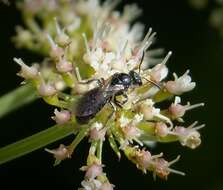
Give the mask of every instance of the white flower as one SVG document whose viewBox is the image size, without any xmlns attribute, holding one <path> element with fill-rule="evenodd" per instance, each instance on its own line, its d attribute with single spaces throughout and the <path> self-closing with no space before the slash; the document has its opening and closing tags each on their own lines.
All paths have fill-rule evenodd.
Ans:
<svg viewBox="0 0 223 190">
<path fill-rule="evenodd" d="M 103 128 L 103 124 L 100 122 L 94 122 L 91 127 L 92 128 L 97 128 L 95 129 L 99 130 Z"/>
<path fill-rule="evenodd" d="M 101 181 L 94 179 L 87 179 L 83 181 L 82 180 L 81 185 L 82 185 L 84 190 L 100 190 L 100 188 L 102 185 Z"/>
<path fill-rule="evenodd" d="M 47 149 L 44 150 L 54 155 L 54 157 L 58 160 L 63 160 L 67 158 L 70 158 L 71 157 L 71 153 L 67 147 L 62 144 L 56 149 L 51 150 Z"/>
<path fill-rule="evenodd" d="M 167 122 L 171 126 L 173 125 L 171 121 L 168 117 L 165 116 L 160 113 L 160 109 L 159 108 L 155 108 L 154 105 L 155 104 L 152 99 L 147 99 L 142 102 L 140 102 L 138 106 L 138 110 L 143 114 L 145 120 L 153 120 L 155 117 L 163 121 Z"/>
<path fill-rule="evenodd" d="M 20 76 L 24 78 L 25 79 L 36 79 L 34 78 L 38 77 L 39 72 L 38 69 L 38 65 L 33 65 L 30 67 L 25 64 L 20 57 L 19 59 L 16 58 L 12 59 L 18 64 L 21 66 L 21 71 L 17 74 Z"/>
<path fill-rule="evenodd" d="M 200 103 L 192 105 L 191 106 L 189 102 L 188 101 L 187 105 L 183 105 L 179 104 L 181 103 L 181 101 L 180 97 L 176 96 L 175 99 L 174 103 L 172 103 L 170 107 L 169 106 L 168 110 L 171 115 L 172 119 L 178 119 L 184 116 L 185 112 L 189 110 L 194 109 L 201 106 L 204 106 L 204 103 Z"/>
<path fill-rule="evenodd" d="M 98 176 L 102 175 L 103 172 L 102 165 L 96 164 L 92 164 L 92 165 L 88 167 L 86 171 L 85 176 L 86 177 L 89 179 L 93 179 L 97 177 Z"/>
<path fill-rule="evenodd" d="M 67 123 L 70 119 L 71 117 L 71 113 L 69 111 L 65 110 L 58 111 L 56 108 L 54 111 L 55 116 L 52 117 L 52 119 L 56 121 L 57 124 L 63 124 Z"/>
<path fill-rule="evenodd" d="M 51 96 L 55 95 L 57 92 L 57 91 L 54 85 L 48 83 L 42 82 L 38 88 L 37 90 L 38 90 L 39 95 L 44 97 Z"/>
<path fill-rule="evenodd" d="M 136 114 L 133 119 L 132 122 L 133 125 L 135 125 L 142 121 L 144 116 L 142 115 L 144 114 Z"/>
<path fill-rule="evenodd" d="M 195 127 L 197 124 L 197 122 L 195 122 L 188 127 L 189 128 L 181 127 L 175 127 L 174 131 L 169 133 L 175 135 L 179 138 L 180 143 L 184 146 L 186 146 L 192 149 L 194 149 L 200 145 L 201 141 L 200 137 L 200 133 L 197 131 L 205 126 L 206 125 L 202 125 Z"/>
<path fill-rule="evenodd" d="M 186 174 L 182 172 L 174 169 L 170 168 L 170 166 L 177 162 L 180 158 L 180 156 L 177 157 L 177 158 L 169 162 L 162 158 L 160 158 L 154 159 L 153 167 L 155 168 L 153 170 L 154 174 L 154 178 L 156 175 L 164 179 L 168 179 L 167 178 L 170 172 L 177 174 L 185 176 L 184 175 Z"/>
<path fill-rule="evenodd" d="M 175 80 L 173 81 L 168 81 L 165 86 L 168 91 L 173 94 L 179 95 L 185 92 L 190 91 L 195 88 L 196 84 L 195 82 L 191 82 L 191 77 L 187 74 L 189 74 L 189 70 L 187 70 L 182 76 L 178 78 L 178 77 L 174 72 L 174 76 Z"/>
<path fill-rule="evenodd" d="M 119 120 L 121 128 L 122 127 L 124 127 L 129 124 L 131 120 L 126 117 L 123 115 L 122 114 Z"/>
<path fill-rule="evenodd" d="M 171 55 L 172 55 L 172 52 L 169 52 L 162 62 L 151 69 L 150 76 L 153 81 L 158 82 L 162 81 L 168 74 L 168 67 L 167 69 L 166 63 Z"/>
<path fill-rule="evenodd" d="M 91 141 L 96 140 L 100 140 L 104 141 L 105 140 L 105 136 L 107 129 L 108 128 L 103 128 L 103 124 L 98 122 L 95 122 L 91 127 L 91 129 L 89 133 L 89 140 Z"/>
</svg>

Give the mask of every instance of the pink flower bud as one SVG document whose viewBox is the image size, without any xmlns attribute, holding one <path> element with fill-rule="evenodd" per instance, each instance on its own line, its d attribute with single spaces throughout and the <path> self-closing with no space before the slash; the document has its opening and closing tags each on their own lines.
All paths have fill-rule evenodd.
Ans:
<svg viewBox="0 0 223 190">
<path fill-rule="evenodd" d="M 62 59 L 56 64 L 56 68 L 59 72 L 64 73 L 69 72 L 73 70 L 73 66 L 71 62 L 64 60 L 66 59 Z"/>
<path fill-rule="evenodd" d="M 45 149 L 46 151 L 54 155 L 54 157 L 58 160 L 63 160 L 67 158 L 70 158 L 71 156 L 71 155 L 67 147 L 62 144 L 59 146 L 59 148 L 51 150 L 47 149 Z"/>
<path fill-rule="evenodd" d="M 168 176 L 170 172 L 168 169 L 169 165 L 167 161 L 162 158 L 160 158 L 156 160 L 155 165 L 155 171 L 154 169 L 155 174 L 161 178 L 166 179 L 167 179 Z"/>
<path fill-rule="evenodd" d="M 178 78 L 178 77 L 174 72 L 174 76 L 175 80 L 173 81 L 168 81 L 165 86 L 168 91 L 173 94 L 178 95 L 179 95 L 185 92 L 190 91 L 196 86 L 196 83 L 195 82 L 191 82 L 191 77 L 187 74 L 189 74 L 189 70 L 187 70 L 182 76 Z"/>
<path fill-rule="evenodd" d="M 172 103 L 168 110 L 170 114 L 172 119 L 177 119 L 183 117 L 186 111 L 197 108 L 198 107 L 204 106 L 204 103 L 200 103 L 192 105 L 191 106 L 189 102 L 188 101 L 187 105 L 180 105 L 181 101 L 180 97 L 176 96 L 175 99 L 174 103 Z"/>
<path fill-rule="evenodd" d="M 55 108 L 54 114 L 56 115 L 51 118 L 56 121 L 57 124 L 64 124 L 68 122 L 71 118 L 71 113 L 69 111 L 65 110 L 59 111 L 56 109 Z"/>
<path fill-rule="evenodd" d="M 156 175 L 163 179 L 167 179 L 168 176 L 171 172 L 174 173 L 181 175 L 185 175 L 185 173 L 178 171 L 174 169 L 170 168 L 171 165 L 177 162 L 180 158 L 180 156 L 177 157 L 177 158 L 169 162 L 168 163 L 165 159 L 161 158 L 158 158 L 154 160 L 153 171 L 154 169 L 154 178 L 155 176 Z"/>
<path fill-rule="evenodd" d="M 177 136 L 178 136 L 180 143 L 184 146 L 186 146 L 192 149 L 194 149 L 198 147 L 201 143 L 200 134 L 197 130 L 198 130 L 204 127 L 204 125 L 199 125 L 201 126 L 193 127 L 198 123 L 196 122 L 195 122 L 187 128 L 183 127 L 175 127 L 174 131 L 171 133 L 173 134 Z"/>
<path fill-rule="evenodd" d="M 106 129 L 105 128 L 103 129 L 98 129 L 94 127 L 94 129 L 93 127 L 90 131 L 90 138 L 91 142 L 93 140 L 100 140 L 104 141 L 105 139 Z"/>
<path fill-rule="evenodd" d="M 44 97 L 48 96 L 52 96 L 56 94 L 57 92 L 54 86 L 50 84 L 46 84 L 43 82 L 39 87 L 38 89 L 39 95 Z"/>
<path fill-rule="evenodd" d="M 89 166 L 86 171 L 85 176 L 85 177 L 93 179 L 97 177 L 98 176 L 102 175 L 103 172 L 102 165 L 96 164 L 92 164 L 94 165 Z"/>
<path fill-rule="evenodd" d="M 154 117 L 155 115 L 156 117 L 157 113 L 158 115 L 160 110 L 155 108 L 155 107 L 143 104 L 144 105 L 140 105 L 140 112 L 144 115 L 144 119 L 147 120 L 152 120 Z"/>
<path fill-rule="evenodd" d="M 53 59 L 60 60 L 61 58 L 64 54 L 64 49 L 60 48 L 54 41 L 50 35 L 48 33 L 47 38 L 51 47 L 50 51 L 50 55 Z"/>
<path fill-rule="evenodd" d="M 125 136 L 127 137 L 125 138 L 130 138 L 131 139 L 132 138 L 139 137 L 141 133 L 140 134 L 140 130 L 136 127 L 132 125 L 128 125 L 124 127 L 123 126 L 122 131 L 123 131 Z"/>
<path fill-rule="evenodd" d="M 178 104 L 173 104 L 175 103 L 171 104 L 171 105 L 168 110 L 169 110 L 170 113 L 173 118 L 179 118 L 183 117 L 186 111 L 186 110 L 185 106 Z"/>
<path fill-rule="evenodd" d="M 34 65 L 30 67 L 25 64 L 22 60 L 22 59 L 13 58 L 15 59 L 13 60 L 21 66 L 21 71 L 17 74 L 20 76 L 24 78 L 25 79 L 33 79 L 37 78 L 39 73 L 38 68 L 38 66 L 36 65 Z"/>
<path fill-rule="evenodd" d="M 152 80 L 152 81 L 159 82 L 163 80 L 165 77 L 166 79 L 166 77 L 168 73 L 168 69 L 166 65 L 166 63 L 171 55 L 172 55 L 172 52 L 169 52 L 162 62 L 163 63 L 158 64 L 154 67 L 151 69 L 150 76 Z"/>
<path fill-rule="evenodd" d="M 50 56 L 54 59 L 59 60 L 64 54 L 64 50 L 63 49 L 59 47 L 54 47 L 56 48 L 52 48 L 50 51 Z"/>
<path fill-rule="evenodd" d="M 168 135 L 169 131 L 169 130 L 166 124 L 162 122 L 157 122 L 159 123 L 156 123 L 154 127 L 155 127 L 155 133 L 157 136 L 164 137 Z"/>
<path fill-rule="evenodd" d="M 152 156 L 150 152 L 149 151 L 141 150 L 139 151 L 138 151 L 136 155 L 137 165 L 142 169 L 145 171 L 146 171 L 146 170 L 150 165 L 152 160 Z"/>
</svg>

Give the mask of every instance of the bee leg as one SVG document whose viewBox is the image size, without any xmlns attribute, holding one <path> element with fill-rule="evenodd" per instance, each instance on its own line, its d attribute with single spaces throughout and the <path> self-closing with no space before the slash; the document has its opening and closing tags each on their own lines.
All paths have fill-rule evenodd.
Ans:
<svg viewBox="0 0 223 190">
<path fill-rule="evenodd" d="M 118 107 L 122 108 L 123 105 L 128 101 L 128 97 L 126 93 L 123 93 L 122 95 L 125 99 L 121 102 L 116 99 L 117 96 L 114 97 L 114 102 Z"/>
<path fill-rule="evenodd" d="M 98 86 L 102 86 L 104 83 L 104 79 L 103 78 L 99 79 L 94 79 L 86 80 L 82 80 L 80 74 L 78 67 L 75 68 L 76 77 L 78 81 L 78 83 L 83 84 L 89 84 L 93 82 L 97 82 Z"/>
</svg>

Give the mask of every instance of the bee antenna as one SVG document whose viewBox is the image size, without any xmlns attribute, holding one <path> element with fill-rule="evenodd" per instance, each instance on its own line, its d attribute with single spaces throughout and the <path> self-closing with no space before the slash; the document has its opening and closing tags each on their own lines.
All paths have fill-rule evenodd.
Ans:
<svg viewBox="0 0 223 190">
<path fill-rule="evenodd" d="M 157 87 L 161 90 L 161 86 L 155 82 L 151 80 L 144 77 L 142 78 L 146 80 L 146 81 L 151 83 Z"/>
</svg>

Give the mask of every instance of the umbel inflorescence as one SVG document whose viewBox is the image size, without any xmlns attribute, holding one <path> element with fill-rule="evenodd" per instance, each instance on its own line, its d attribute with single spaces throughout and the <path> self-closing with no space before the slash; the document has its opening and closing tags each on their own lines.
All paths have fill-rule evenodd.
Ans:
<svg viewBox="0 0 223 190">
<path fill-rule="evenodd" d="M 166 179 L 170 173 L 185 174 L 172 168 L 172 164 L 179 160 L 179 156 L 171 161 L 164 160 L 163 153 L 154 156 L 147 148 L 149 144 L 158 142 L 165 143 L 178 141 L 181 145 L 194 149 L 201 144 L 199 129 L 204 125 L 197 125 L 197 121 L 188 125 L 182 120 L 186 112 L 197 107 L 205 105 L 201 103 L 192 105 L 189 103 L 185 104 L 181 103 L 180 95 L 194 89 L 196 84 L 192 82 L 188 69 L 183 75 L 178 77 L 174 72 L 172 80 L 165 80 L 168 74 L 167 62 L 172 53 L 170 51 L 163 59 L 159 59 L 160 50 L 150 50 L 156 34 L 150 28 L 147 34 L 143 37 L 144 26 L 140 23 L 132 23 L 142 12 L 135 4 L 125 6 L 122 14 L 114 9 L 118 1 L 106 1 L 102 3 L 98 0 L 41 0 L 37 1 L 26 0 L 18 3 L 18 7 L 22 11 L 25 27 L 17 26 L 17 35 L 14 39 L 18 47 L 23 47 L 42 54 L 44 58 L 41 63 L 35 63 L 29 66 L 24 63 L 29 61 L 18 58 L 13 59 L 22 67 L 19 76 L 23 77 L 25 83 L 30 83 L 35 86 L 37 94 L 47 103 L 56 107 L 52 119 L 62 127 L 65 123 L 74 129 L 75 139 L 68 145 L 61 144 L 58 148 L 52 150 L 44 149 L 48 152 L 53 154 L 55 158 L 55 166 L 63 160 L 70 158 L 75 148 L 84 137 L 88 138 L 90 146 L 86 164 L 80 169 L 85 172 L 85 177 L 81 184 L 81 189 L 90 190 L 109 190 L 114 188 L 103 171 L 102 154 L 103 141 L 108 140 L 119 160 L 121 156 L 121 152 L 141 170 L 145 173 L 149 171 L 154 175 Z M 116 96 L 117 100 L 111 99 L 97 111 L 94 117 L 81 124 L 77 121 L 76 116 L 80 110 L 76 109 L 87 92 L 97 88 L 103 88 L 105 84 L 110 82 L 112 77 L 118 73 L 128 73 L 132 70 L 141 77 L 142 86 L 132 86 L 122 94 Z M 157 104 L 164 101 L 169 102 L 173 100 L 165 109 L 160 109 Z M 98 85 L 98 79 L 104 83 Z M 103 100 L 95 98 L 97 102 Z M 92 104 L 91 110 L 96 105 Z"/>
</svg>

